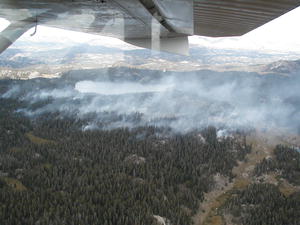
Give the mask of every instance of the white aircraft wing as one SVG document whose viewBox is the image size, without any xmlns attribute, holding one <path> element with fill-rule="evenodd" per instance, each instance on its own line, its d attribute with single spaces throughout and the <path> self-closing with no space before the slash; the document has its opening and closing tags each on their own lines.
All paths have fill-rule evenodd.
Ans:
<svg viewBox="0 0 300 225">
<path fill-rule="evenodd" d="M 8 47 L 24 33 L 29 29 L 38 25 L 42 25 L 83 32 L 107 36 L 115 37 L 137 46 L 175 53 L 184 54 L 188 54 L 188 36 L 195 35 L 199 35 L 215 37 L 234 36 L 242 35 L 295 8 L 300 5 L 300 0 L 225 0 L 221 1 L 203 0 L 0 0 L 0 17 L 4 18 L 12 22 L 0 35 L 0 53 Z"/>
<path fill-rule="evenodd" d="M 240 36 L 253 30 L 299 6 L 300 6 L 300 0 L 223 0 L 219 1 L 211 0 L 194 0 L 194 34 L 198 35 L 214 37 L 237 36 Z"/>
</svg>

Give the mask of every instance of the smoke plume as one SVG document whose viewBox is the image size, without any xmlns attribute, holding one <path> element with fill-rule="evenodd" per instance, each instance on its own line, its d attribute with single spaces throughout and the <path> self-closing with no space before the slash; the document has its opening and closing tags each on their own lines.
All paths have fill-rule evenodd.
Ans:
<svg viewBox="0 0 300 225">
<path fill-rule="evenodd" d="M 59 112 L 64 115 L 76 116 L 80 119 L 89 118 L 82 129 L 110 129 L 120 127 L 134 127 L 147 125 L 162 126 L 167 126 L 177 131 L 184 132 L 202 128 L 211 125 L 221 128 L 232 129 L 257 127 L 271 129 L 277 127 L 287 127 L 296 131 L 299 126 L 300 95 L 297 84 L 300 80 L 296 74 L 286 77 L 274 74 L 264 75 L 253 73 L 231 72 L 221 73 L 210 71 L 202 71 L 182 73 L 165 73 L 157 71 L 155 76 L 147 75 L 147 71 L 134 71 L 141 76 L 132 75 L 129 71 L 125 77 L 115 75 L 123 69 L 114 71 L 113 76 L 122 78 L 114 79 L 104 71 L 99 71 L 99 75 L 95 77 L 84 76 L 73 78 L 64 76 L 58 79 L 49 80 L 41 79 L 22 81 L 12 85 L 8 91 L 2 94 L 1 98 L 15 98 L 28 102 L 28 107 L 18 110 L 33 118 L 44 113 Z M 36 103 L 41 103 L 39 107 L 31 107 Z"/>
</svg>

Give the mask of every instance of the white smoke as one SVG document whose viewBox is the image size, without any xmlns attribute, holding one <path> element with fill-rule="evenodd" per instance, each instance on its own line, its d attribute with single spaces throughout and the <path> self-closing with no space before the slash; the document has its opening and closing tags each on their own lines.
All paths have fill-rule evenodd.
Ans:
<svg viewBox="0 0 300 225">
<path fill-rule="evenodd" d="M 232 76 L 226 78 L 226 74 L 222 77 L 216 77 L 208 72 L 208 76 L 204 76 L 195 73 L 184 76 L 180 74 L 169 75 L 161 79 L 144 82 L 139 81 L 133 82 L 116 81 L 80 80 L 66 86 L 63 85 L 64 80 L 57 82 L 60 84 L 51 89 L 46 86 L 40 87 L 36 83 L 34 91 L 31 85 L 25 86 L 32 81 L 27 81 L 12 88 L 1 96 L 6 98 L 15 97 L 34 103 L 51 99 L 47 104 L 35 109 L 28 108 L 23 110 L 27 115 L 34 116 L 49 112 L 54 112 L 58 111 L 64 114 L 76 115 L 80 118 L 84 118 L 88 115 L 93 114 L 93 119 L 89 121 L 83 129 L 133 127 L 146 125 L 167 126 L 182 132 L 198 129 L 211 125 L 228 129 L 256 127 L 265 127 L 270 128 L 278 126 L 289 126 L 296 129 L 299 124 L 298 118 L 300 106 L 295 103 L 287 103 L 285 99 L 299 99 L 300 95 L 295 87 L 297 86 L 295 81 L 289 82 L 275 81 L 270 76 L 270 81 L 261 81 L 265 78 L 254 75 L 241 76 L 237 74 L 238 79 Z M 225 130 L 219 132 L 220 136 L 227 135 Z M 270 87 L 266 87 L 270 82 Z"/>
<path fill-rule="evenodd" d="M 85 81 L 81 81 L 77 83 L 76 82 L 75 89 L 81 93 L 94 93 L 102 95 L 115 95 L 130 94 L 139 93 L 158 92 L 162 92 L 167 90 L 173 87 L 172 84 L 164 84 L 162 85 L 158 84 L 146 85 L 137 83 L 129 82 L 119 83 L 105 82 Z"/>
</svg>

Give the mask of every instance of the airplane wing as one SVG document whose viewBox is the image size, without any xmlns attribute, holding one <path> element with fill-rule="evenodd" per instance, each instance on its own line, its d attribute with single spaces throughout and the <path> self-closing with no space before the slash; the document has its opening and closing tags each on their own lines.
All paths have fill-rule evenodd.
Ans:
<svg viewBox="0 0 300 225">
<path fill-rule="evenodd" d="M 219 1 L 203 0 L 194 0 L 194 28 L 195 26 L 194 34 L 198 35 L 214 37 L 240 36 L 249 32 L 280 16 L 297 7 L 300 6 L 300 0 L 223 0 Z"/>
<path fill-rule="evenodd" d="M 0 17 L 10 20 L 11 24 L 0 35 L 0 53 L 8 47 L 24 33 L 29 29 L 37 25 L 42 25 L 83 32 L 107 36 L 115 37 L 137 46 L 180 54 L 188 54 L 188 36 L 195 35 L 200 35 L 213 37 L 240 36 L 295 8 L 300 5 L 300 0 L 225 0 L 221 1 L 203 0 L 82 0 L 0 0 Z"/>
</svg>

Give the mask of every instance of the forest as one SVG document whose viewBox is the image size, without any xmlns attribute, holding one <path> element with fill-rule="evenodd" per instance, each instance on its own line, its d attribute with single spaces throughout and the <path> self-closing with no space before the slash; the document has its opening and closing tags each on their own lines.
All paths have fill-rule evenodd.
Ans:
<svg viewBox="0 0 300 225">
<path fill-rule="evenodd" d="M 255 171 L 255 175 L 259 176 L 265 173 L 271 172 L 274 171 L 280 171 L 282 177 L 286 179 L 291 183 L 295 185 L 300 185 L 300 154 L 295 148 L 281 145 L 277 145 L 275 149 L 274 150 L 274 158 L 264 159 L 261 163 L 256 166 Z"/>
<path fill-rule="evenodd" d="M 252 145 L 247 142 L 248 131 L 236 130 L 225 136 L 218 136 L 219 128 L 211 126 L 180 133 L 168 127 L 145 126 L 127 127 L 111 129 L 101 129 L 101 120 L 97 129 L 84 129 L 88 123 L 100 117 L 91 113 L 81 119 L 71 114 L 65 114 L 60 111 L 39 113 L 33 116 L 24 113 L 24 108 L 37 110 L 52 102 L 51 98 L 32 103 L 20 97 L 22 93 L 16 98 L 0 97 L 0 225 L 60 225 L 64 224 L 69 225 L 162 225 L 158 218 L 162 218 L 166 224 L 179 225 L 193 225 L 193 218 L 204 199 L 204 194 L 214 189 L 217 184 L 214 178 L 218 173 L 228 179 L 229 183 L 236 179 L 232 169 L 240 163 L 248 161 L 246 157 L 252 150 Z M 251 225 L 275 225 L 300 225 L 300 209 L 299 192 L 288 196 L 283 195 L 276 185 L 262 183 L 248 185 L 245 189 L 235 190 L 221 209 L 233 215 L 236 224 Z M 281 171 L 281 176 L 294 185 L 299 185 L 299 170 L 300 154 L 294 149 L 279 145 L 274 150 L 274 158 L 264 160 L 254 168 L 256 176 L 273 171 Z M 115 121 L 125 120 L 136 121 L 140 119 L 141 114 L 123 115 L 107 112 L 100 115 Z M 11 81 L 1 81 L 0 86 L 0 94 L 5 93 Z"/>
<path fill-rule="evenodd" d="M 294 193 L 289 196 L 285 196 L 285 195 L 281 193 L 277 186 L 273 184 L 261 183 L 249 185 L 245 190 L 239 190 L 235 191 L 234 195 L 226 204 L 226 208 L 235 218 L 235 224 L 252 225 L 300 225 L 300 193 L 298 192 Z"/>
<path fill-rule="evenodd" d="M 285 224 L 292 225 L 300 225 L 300 191 L 294 191 L 290 193 L 286 190 L 280 190 L 279 184 L 283 181 L 280 179 L 285 179 L 295 187 L 300 185 L 300 153 L 293 147 L 278 145 L 273 149 L 273 156 L 265 158 L 255 166 L 254 173 L 255 177 L 259 178 L 272 172 L 276 172 L 276 180 L 279 181 L 277 185 L 265 182 L 259 179 L 258 180 L 259 182 L 252 183 L 242 190 L 234 190 L 231 194 L 232 197 L 225 203 L 225 212 L 229 213 L 234 216 L 234 221 L 236 224 L 251 225 L 281 225 Z"/>
<path fill-rule="evenodd" d="M 0 119 L 1 139 L 0 152 L 0 218 L 1 224 L 9 225 L 26 224 L 94 224 L 108 225 L 157 224 L 154 214 L 164 218 L 172 224 L 192 224 L 191 216 L 196 212 L 205 192 L 209 191 L 214 185 L 213 175 L 217 173 L 233 178 L 232 169 L 252 149 L 246 144 L 242 134 L 236 134 L 236 138 L 217 138 L 216 128 L 212 127 L 184 134 L 172 133 L 168 128 L 146 127 L 140 127 L 132 129 L 97 130 L 83 131 L 81 127 L 84 121 L 73 118 L 62 117 L 58 114 L 46 114 L 34 119 L 25 116 L 16 110 L 21 107 L 24 102 L 13 99 L 7 99 L 1 98 Z"/>
</svg>

